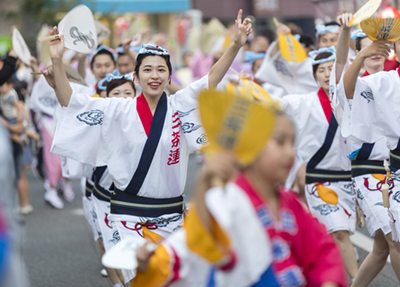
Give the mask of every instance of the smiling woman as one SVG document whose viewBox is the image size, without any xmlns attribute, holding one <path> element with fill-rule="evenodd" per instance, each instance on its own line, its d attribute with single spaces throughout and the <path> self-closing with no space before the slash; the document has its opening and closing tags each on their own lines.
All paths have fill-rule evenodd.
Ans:
<svg viewBox="0 0 400 287">
<path fill-rule="evenodd" d="M 250 18 L 242 20 L 242 9 L 238 14 L 231 43 L 223 55 L 206 76 L 167 98 L 165 90 L 170 81 L 172 69 L 167 51 L 159 46 L 143 45 L 137 56 L 135 80 L 141 85 L 143 91 L 137 98 L 91 98 L 86 95 L 73 92 L 65 76 L 65 72 L 61 61 L 64 51 L 64 41 L 63 37 L 50 43 L 50 52 L 54 69 L 53 75 L 46 74 L 47 81 L 55 90 L 62 108 L 58 111 L 59 119 L 53 145 L 53 152 L 95 166 L 107 166 L 107 170 L 112 181 L 114 191 L 110 199 L 111 213 L 107 219 L 111 222 L 117 238 L 125 239 L 131 238 L 142 244 L 145 240 L 157 242 L 183 225 L 183 216 L 186 209 L 183 192 L 185 184 L 189 154 L 200 149 L 204 143 L 204 134 L 199 117 L 197 96 L 201 90 L 216 86 L 221 81 L 240 49 L 245 43 L 252 30 Z M 135 270 L 123 270 L 125 282 L 130 281 L 135 275 Z M 96 121 L 87 122 L 78 120 L 96 112 Z M 182 130 L 182 126 L 191 126 L 199 128 Z M 52 31 L 52 35 L 58 33 L 56 26 Z M 100 173 L 96 178 L 103 178 Z"/>
</svg>

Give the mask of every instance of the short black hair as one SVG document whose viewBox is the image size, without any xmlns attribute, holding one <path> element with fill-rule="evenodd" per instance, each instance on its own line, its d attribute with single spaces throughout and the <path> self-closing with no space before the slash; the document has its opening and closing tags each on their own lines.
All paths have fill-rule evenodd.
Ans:
<svg viewBox="0 0 400 287">
<path fill-rule="evenodd" d="M 172 74 L 172 66 L 170 61 L 170 57 L 169 55 L 165 55 L 147 54 L 139 54 L 136 59 L 135 73 L 138 78 L 139 78 L 139 68 L 143 61 L 143 59 L 149 56 L 159 56 L 165 59 L 169 72 L 169 76 L 173 75 Z"/>
<path fill-rule="evenodd" d="M 272 30 L 267 27 L 263 27 L 256 30 L 256 36 L 262 36 L 268 39 L 271 44 L 275 39 L 276 38 L 275 34 Z"/>
<path fill-rule="evenodd" d="M 361 41 L 365 38 L 367 37 L 357 37 L 355 41 L 355 47 L 356 51 L 361 51 L 362 47 L 361 45 Z"/>
<path fill-rule="evenodd" d="M 328 58 L 333 55 L 331 54 L 333 53 L 327 52 L 323 52 L 319 54 L 318 54 L 315 59 L 315 60 L 319 60 Z M 313 65 L 313 74 L 314 76 L 320 64 L 315 64 L 317 65 Z"/>
<path fill-rule="evenodd" d="M 91 61 L 91 67 L 93 70 L 93 65 L 97 56 L 102 55 L 107 55 L 111 58 L 113 63 L 114 63 L 114 65 L 116 64 L 115 59 L 112 53 L 109 51 L 105 49 L 102 49 L 96 53 L 93 57 Z"/>
<path fill-rule="evenodd" d="M 314 48 L 313 46 L 315 45 L 313 37 L 312 37 L 309 35 L 303 34 L 302 36 L 301 34 L 299 41 L 304 47 L 311 48 L 313 49 Z"/>
<path fill-rule="evenodd" d="M 10 77 L 3 83 L 8 84 L 14 84 L 14 77 L 12 76 Z"/>
<path fill-rule="evenodd" d="M 121 78 L 119 79 L 114 79 L 109 82 L 108 82 L 106 90 L 107 98 L 109 94 L 113 89 L 114 89 L 126 83 L 131 83 L 132 85 L 132 87 L 136 95 L 136 90 L 135 85 L 133 80 L 129 80 L 125 78 Z"/>
</svg>

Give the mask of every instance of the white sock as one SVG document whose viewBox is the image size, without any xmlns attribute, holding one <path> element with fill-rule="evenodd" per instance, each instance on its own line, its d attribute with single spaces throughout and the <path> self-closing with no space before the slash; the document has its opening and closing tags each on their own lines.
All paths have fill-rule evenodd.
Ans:
<svg viewBox="0 0 400 287">
<path fill-rule="evenodd" d="M 116 283 L 118 284 L 114 284 L 113 287 L 122 287 L 120 283 Z"/>
</svg>

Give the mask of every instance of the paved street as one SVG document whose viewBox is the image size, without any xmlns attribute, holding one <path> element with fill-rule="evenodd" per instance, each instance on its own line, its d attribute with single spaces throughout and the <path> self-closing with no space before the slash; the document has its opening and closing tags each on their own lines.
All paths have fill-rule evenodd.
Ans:
<svg viewBox="0 0 400 287">
<path fill-rule="evenodd" d="M 65 205 L 64 209 L 60 211 L 56 210 L 45 204 L 43 197 L 43 183 L 36 180 L 30 172 L 28 174 L 31 186 L 31 203 L 34 208 L 34 212 L 26 217 L 26 239 L 23 253 L 25 258 L 30 277 L 32 287 L 70 287 L 74 286 L 85 287 L 111 287 L 109 280 L 100 275 L 101 268 L 97 244 L 93 240 L 90 228 L 84 217 L 81 202 L 79 182 L 74 182 L 75 191 L 77 196 L 73 203 Z M 378 287 L 394 287 L 399 285 L 390 264 L 386 264 L 385 268 L 370 286 Z M 195 175 L 198 165 L 192 156 L 188 176 L 187 196 L 192 197 L 189 191 L 193 187 Z M 366 257 L 367 251 L 358 248 L 361 261 Z M 368 236 L 366 230 L 360 231 Z"/>
</svg>

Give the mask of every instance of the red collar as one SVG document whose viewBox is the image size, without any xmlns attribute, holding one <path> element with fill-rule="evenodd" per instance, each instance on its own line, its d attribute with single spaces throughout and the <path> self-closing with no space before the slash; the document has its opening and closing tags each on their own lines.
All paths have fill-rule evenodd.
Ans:
<svg viewBox="0 0 400 287">
<path fill-rule="evenodd" d="M 321 105 L 328 122 L 329 123 L 331 118 L 332 110 L 329 98 L 325 91 L 321 88 L 320 88 L 318 92 L 319 102 L 320 100 Z"/>
<path fill-rule="evenodd" d="M 147 102 L 145 97 L 144 96 L 142 92 L 141 95 L 137 97 L 137 111 L 147 136 L 149 136 L 150 131 L 153 118 L 153 116 Z"/>
<path fill-rule="evenodd" d="M 364 71 L 366 72 L 361 76 L 364 77 L 369 76 L 370 75 L 368 71 Z"/>
</svg>

